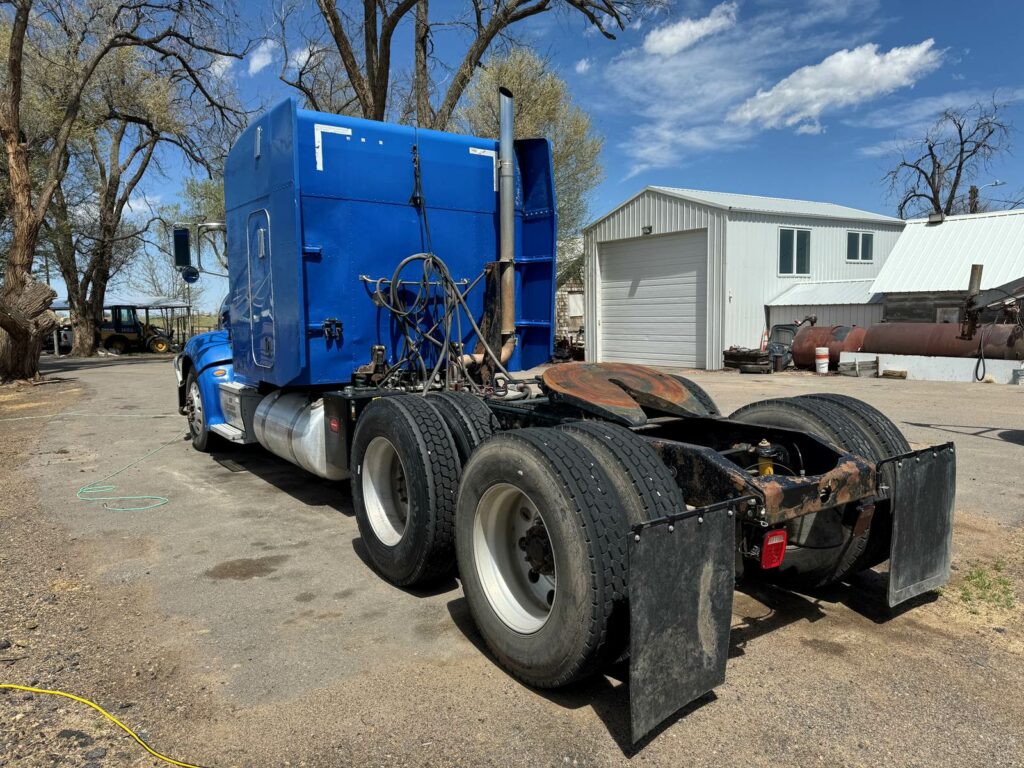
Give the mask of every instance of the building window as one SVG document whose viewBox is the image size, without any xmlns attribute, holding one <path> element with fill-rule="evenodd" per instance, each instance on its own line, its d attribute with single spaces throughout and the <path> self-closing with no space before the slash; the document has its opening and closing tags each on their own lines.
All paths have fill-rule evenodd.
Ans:
<svg viewBox="0 0 1024 768">
<path fill-rule="evenodd" d="M 864 232 L 847 232 L 847 262 L 873 262 L 873 234 Z"/>
<path fill-rule="evenodd" d="M 783 228 L 779 229 L 779 267 L 778 271 L 780 275 L 810 275 L 810 230 Z"/>
</svg>

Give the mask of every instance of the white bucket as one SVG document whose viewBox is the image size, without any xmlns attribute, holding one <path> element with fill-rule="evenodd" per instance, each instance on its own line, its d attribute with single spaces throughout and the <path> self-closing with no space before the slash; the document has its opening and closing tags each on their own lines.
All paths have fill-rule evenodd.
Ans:
<svg viewBox="0 0 1024 768">
<path fill-rule="evenodd" d="M 815 350 L 815 360 L 816 372 L 819 374 L 827 374 L 829 367 L 829 347 L 817 347 Z"/>
</svg>

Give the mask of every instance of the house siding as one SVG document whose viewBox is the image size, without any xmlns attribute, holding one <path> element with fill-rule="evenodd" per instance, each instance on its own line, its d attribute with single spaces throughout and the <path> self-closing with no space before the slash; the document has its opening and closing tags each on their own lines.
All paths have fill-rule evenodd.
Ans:
<svg viewBox="0 0 1024 768">
<path fill-rule="evenodd" d="M 765 329 L 765 305 L 796 282 L 871 278 L 877 275 L 900 235 L 902 223 L 890 224 L 740 212 L 734 211 L 729 213 L 728 230 L 728 245 L 725 256 L 726 277 L 724 342 L 726 346 L 757 346 Z M 811 230 L 810 274 L 805 276 L 778 276 L 778 231 L 782 226 Z M 845 261 L 848 231 L 869 232 L 874 234 L 873 261 L 869 263 Z M 811 310 L 808 314 L 822 314 Z"/>
<path fill-rule="evenodd" d="M 799 321 L 809 315 L 816 315 L 818 326 L 845 325 L 854 325 L 865 327 L 883 321 L 883 308 L 881 304 L 850 304 L 842 305 L 810 306 L 811 305 L 775 306 L 769 307 L 769 325 Z"/>
</svg>

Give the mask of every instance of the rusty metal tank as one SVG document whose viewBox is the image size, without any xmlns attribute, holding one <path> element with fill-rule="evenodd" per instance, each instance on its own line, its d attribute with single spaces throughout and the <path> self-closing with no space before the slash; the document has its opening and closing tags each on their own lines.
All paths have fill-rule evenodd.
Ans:
<svg viewBox="0 0 1024 768">
<path fill-rule="evenodd" d="M 840 351 L 860 351 L 865 335 L 865 328 L 858 326 L 835 325 L 833 326 L 804 326 L 797 333 L 792 346 L 793 363 L 800 368 L 813 369 L 815 365 L 815 347 L 825 347 L 829 348 L 829 367 L 833 370 L 838 369 Z"/>
<path fill-rule="evenodd" d="M 885 323 L 873 325 L 867 329 L 861 351 L 879 354 L 892 354 L 946 357 L 977 357 L 979 352 L 979 347 L 983 342 L 985 358 L 992 359 L 1024 360 L 1024 329 L 1015 324 L 980 324 L 972 339 L 959 339 L 960 325 L 955 323 L 908 323 Z"/>
</svg>

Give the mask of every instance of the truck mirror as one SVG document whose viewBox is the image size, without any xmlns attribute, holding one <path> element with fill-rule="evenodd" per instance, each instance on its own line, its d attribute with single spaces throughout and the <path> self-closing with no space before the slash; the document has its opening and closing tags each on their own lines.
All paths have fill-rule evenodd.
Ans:
<svg viewBox="0 0 1024 768">
<path fill-rule="evenodd" d="M 190 265 L 180 269 L 180 275 L 185 282 L 189 284 L 193 284 L 197 282 L 200 276 L 200 271 L 195 267 Z"/>
<path fill-rule="evenodd" d="M 173 244 L 174 264 L 176 268 L 183 269 L 192 265 L 190 237 L 190 230 L 186 227 L 175 227 L 173 230 Z"/>
</svg>

